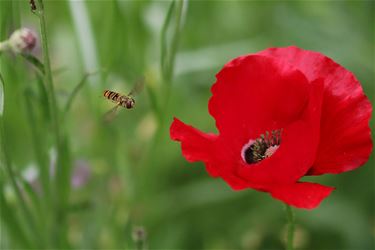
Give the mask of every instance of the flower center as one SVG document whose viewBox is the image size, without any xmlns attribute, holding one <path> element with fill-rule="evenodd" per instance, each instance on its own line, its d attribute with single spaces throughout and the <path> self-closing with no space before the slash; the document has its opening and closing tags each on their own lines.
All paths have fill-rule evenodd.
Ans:
<svg viewBox="0 0 375 250">
<path fill-rule="evenodd" d="M 273 155 L 277 150 L 281 142 L 281 137 L 282 129 L 274 130 L 270 133 L 267 131 L 255 140 L 251 140 L 243 147 L 242 152 L 242 158 L 249 164 L 257 163 L 258 162 Z"/>
</svg>

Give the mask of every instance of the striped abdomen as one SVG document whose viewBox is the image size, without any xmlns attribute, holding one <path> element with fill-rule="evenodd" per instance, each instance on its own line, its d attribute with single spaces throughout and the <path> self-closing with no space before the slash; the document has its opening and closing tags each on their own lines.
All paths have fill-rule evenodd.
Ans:
<svg viewBox="0 0 375 250">
<path fill-rule="evenodd" d="M 119 101 L 120 103 L 121 98 L 119 97 L 123 96 L 118 93 L 113 91 L 107 90 L 105 90 L 103 96 L 104 94 L 104 97 L 108 99 L 118 103 Z"/>
</svg>

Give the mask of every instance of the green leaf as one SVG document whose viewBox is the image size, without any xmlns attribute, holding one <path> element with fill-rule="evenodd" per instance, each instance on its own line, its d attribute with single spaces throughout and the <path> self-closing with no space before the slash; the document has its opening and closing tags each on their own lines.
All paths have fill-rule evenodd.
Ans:
<svg viewBox="0 0 375 250">
<path fill-rule="evenodd" d="M 169 85 L 173 75 L 174 67 L 174 63 L 177 51 L 180 36 L 183 24 L 184 16 L 186 13 L 186 1 L 182 0 L 176 1 L 171 2 L 169 9 L 162 28 L 161 35 L 161 67 L 163 78 Z M 168 29 L 172 29 L 170 39 L 168 39 Z M 175 21 L 172 23 L 172 15 Z"/>
<path fill-rule="evenodd" d="M 27 233 L 25 232 L 25 228 L 23 227 L 21 222 L 14 210 L 14 208 L 10 207 L 4 196 L 4 190 L 5 186 L 2 180 L 0 180 L 0 209 L 1 211 L 0 216 L 2 225 L 5 224 L 6 226 L 7 235 L 11 238 L 14 244 L 22 248 L 30 248 L 32 245 L 30 241 L 27 236 Z"/>
<path fill-rule="evenodd" d="M 78 93 L 82 88 L 87 81 L 87 79 L 88 77 L 96 74 L 102 71 L 103 70 L 97 70 L 99 71 L 89 72 L 91 73 L 86 73 L 81 80 L 76 86 L 73 90 L 69 97 L 67 102 L 65 106 L 64 113 L 64 118 L 66 114 L 67 114 L 75 98 Z"/>
<path fill-rule="evenodd" d="M 49 99 L 47 90 L 44 84 L 42 76 L 38 74 L 36 74 L 36 81 L 39 92 L 39 103 L 40 107 L 43 111 L 43 113 L 45 120 L 49 122 L 51 118 L 49 106 Z"/>
<path fill-rule="evenodd" d="M 167 37 L 167 30 L 170 24 L 174 7 L 175 3 L 175 1 L 172 1 L 168 10 L 161 32 L 161 70 L 164 78 L 167 73 L 168 63 L 167 58 L 168 60 Z"/>
<path fill-rule="evenodd" d="M 4 90 L 4 81 L 2 76 L 0 73 L 0 117 L 3 116 L 4 108 L 4 97 L 5 99 Z"/>
<path fill-rule="evenodd" d="M 55 194 L 55 215 L 53 229 L 53 234 L 59 236 L 57 244 L 63 249 L 67 249 L 70 248 L 67 238 L 68 226 L 67 220 L 69 204 L 69 198 L 71 186 L 70 182 L 71 178 L 72 162 L 69 147 L 69 141 L 67 136 L 63 136 L 62 139 L 58 156 L 57 162 L 61 163 L 56 165 L 55 186 L 56 193 Z"/>
<path fill-rule="evenodd" d="M 21 56 L 30 63 L 38 69 L 43 76 L 45 73 L 44 65 L 40 61 L 39 59 L 34 56 L 30 54 L 22 53 Z"/>
<path fill-rule="evenodd" d="M 50 179 L 48 157 L 45 142 L 42 138 L 43 137 L 43 133 L 37 124 L 37 119 L 34 104 L 32 100 L 34 95 L 31 89 L 27 88 L 24 93 L 25 103 L 25 107 L 27 111 L 27 116 L 29 121 L 33 145 L 32 149 L 33 148 L 35 155 L 36 160 L 38 164 L 43 189 L 43 193 L 45 196 L 44 202 L 48 202 L 50 195 Z"/>
</svg>

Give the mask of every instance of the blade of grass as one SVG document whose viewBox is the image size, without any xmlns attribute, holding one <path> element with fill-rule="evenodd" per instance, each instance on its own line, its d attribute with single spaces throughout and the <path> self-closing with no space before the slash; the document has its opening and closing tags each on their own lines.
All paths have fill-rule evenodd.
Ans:
<svg viewBox="0 0 375 250">
<path fill-rule="evenodd" d="M 55 144 L 57 149 L 56 170 L 56 182 L 54 186 L 55 198 L 54 205 L 55 203 L 54 216 L 54 228 L 52 231 L 54 238 L 54 242 L 57 242 L 59 248 L 68 248 L 66 231 L 66 209 L 67 205 L 66 205 L 68 192 L 64 191 L 70 188 L 70 182 L 65 180 L 70 178 L 69 177 L 71 166 L 70 162 L 67 158 L 67 148 L 66 141 L 62 139 L 59 123 L 60 123 L 59 114 L 53 83 L 51 67 L 48 46 L 47 30 L 46 26 L 44 5 L 42 0 L 38 0 L 38 9 L 35 13 L 39 18 L 41 36 L 41 40 L 43 51 L 43 62 L 45 69 L 44 81 L 47 87 L 51 118 L 52 118 L 53 131 L 55 139 Z M 64 198 L 59 196 L 64 193 Z"/>
<path fill-rule="evenodd" d="M 42 241 L 42 238 L 39 231 L 37 230 L 38 228 L 34 219 L 34 217 L 29 208 L 27 204 L 17 183 L 15 175 L 13 170 L 9 152 L 7 150 L 5 139 L 5 132 L 3 116 L 1 114 L 0 119 L 0 141 L 2 158 L 4 162 L 4 166 L 11 183 L 11 185 L 15 193 L 26 223 L 36 242 L 33 243 L 37 244 L 34 246 L 39 246 Z M 4 87 L 4 79 L 0 73 L 0 78 L 3 87 Z M 3 88 L 3 93 L 5 92 Z"/>
<path fill-rule="evenodd" d="M 187 13 L 184 10 L 185 0 L 173 0 L 170 5 L 161 31 L 161 73 L 164 81 L 162 95 L 164 96 L 159 96 L 161 100 L 163 100 L 162 104 L 158 110 L 157 116 L 159 124 L 158 123 L 158 128 L 148 149 L 147 158 L 146 156 L 140 165 L 148 166 L 153 157 L 157 155 L 157 146 L 164 133 L 166 123 L 165 119 L 169 119 L 168 110 L 168 105 L 169 97 L 171 89 L 171 82 L 173 75 L 173 65 L 175 61 L 174 59 L 177 51 L 180 33 L 181 33 L 183 16 Z M 170 50 L 168 50 L 168 45 L 167 32 L 169 27 L 173 24 L 172 19 L 173 14 L 175 14 L 175 20 L 173 32 L 171 42 Z M 151 98 L 153 95 L 153 93 L 149 91 Z M 142 169 L 148 169 L 146 168 L 139 168 Z"/>
<path fill-rule="evenodd" d="M 44 143 L 43 139 L 41 139 L 43 134 L 41 132 L 39 128 L 38 130 L 35 112 L 33 106 L 34 106 L 32 101 L 33 95 L 32 91 L 28 88 L 26 89 L 24 94 L 25 98 L 26 109 L 31 131 L 34 152 L 39 169 L 41 179 L 42 189 L 44 196 L 43 200 L 45 208 L 48 208 L 51 203 L 50 181 L 50 177 L 49 162 L 47 153 L 47 148 Z M 46 213 L 45 217 L 48 217 Z"/>
<path fill-rule="evenodd" d="M 51 117 L 50 114 L 50 110 L 48 104 L 48 93 L 43 82 L 43 77 L 38 74 L 36 74 L 36 81 L 39 93 L 39 103 L 40 107 L 43 111 L 43 113 L 45 121 L 50 122 Z"/>
<path fill-rule="evenodd" d="M 65 118 L 74 100 L 78 93 L 82 88 L 87 81 L 87 79 L 88 77 L 96 74 L 102 71 L 103 70 L 100 70 L 89 73 L 86 73 L 78 84 L 76 85 L 71 94 L 70 94 L 64 109 L 63 118 Z"/>
<path fill-rule="evenodd" d="M 54 90 L 52 75 L 51 67 L 50 62 L 48 45 L 46 25 L 44 11 L 44 7 L 43 0 L 38 0 L 38 5 L 39 7 L 36 15 L 39 17 L 40 28 L 41 34 L 41 42 L 43 50 L 43 54 L 44 68 L 45 72 L 44 79 L 48 93 L 49 104 L 53 127 L 55 138 L 56 145 L 59 153 L 60 143 L 61 145 L 60 138 L 60 131 L 58 115 L 58 110 L 57 103 Z"/>
<path fill-rule="evenodd" d="M 45 197 L 44 196 L 38 197 L 37 193 L 36 192 L 30 184 L 26 180 L 21 178 L 20 181 L 21 184 L 23 189 L 32 203 L 33 207 L 33 211 L 37 218 L 39 223 L 37 224 L 38 228 L 38 231 L 42 233 L 43 237 L 43 240 L 42 245 L 47 248 L 47 242 L 49 238 L 49 231 L 47 227 L 49 221 L 48 210 L 44 204 L 43 201 Z"/>
<path fill-rule="evenodd" d="M 78 38 L 80 50 L 83 61 L 84 68 L 86 72 L 90 72 L 94 71 L 100 67 L 99 60 L 98 60 L 96 44 L 94 35 L 85 1 L 77 1 L 69 0 L 68 3 L 71 14 L 73 21 L 76 34 Z M 99 79 L 96 78 L 92 80 L 94 84 L 97 85 Z"/>
<path fill-rule="evenodd" d="M 37 58 L 31 54 L 23 53 L 21 55 L 24 59 L 30 63 L 43 75 L 45 74 L 45 71 L 43 63 Z"/>
<path fill-rule="evenodd" d="M 168 59 L 169 59 L 168 55 L 167 44 L 167 28 L 168 28 L 172 18 L 172 14 L 174 9 L 175 3 L 175 1 L 172 1 L 170 5 L 165 19 L 162 27 L 161 34 L 161 70 L 163 78 L 165 79 L 167 75 Z"/>
<path fill-rule="evenodd" d="M 3 180 L 0 180 L 0 205 L 1 211 L 0 215 L 2 223 L 2 225 L 6 225 L 7 233 L 8 236 L 11 237 L 13 243 L 21 248 L 29 248 L 34 245 L 30 242 L 30 241 L 27 236 L 27 234 L 21 224 L 19 218 L 16 217 L 16 213 L 14 211 L 9 205 L 4 196 L 4 185 Z M 1 232 L 1 237 L 3 233 L 4 233 L 2 229 Z"/>
<path fill-rule="evenodd" d="M 168 106 L 171 90 L 172 81 L 175 59 L 177 51 L 180 36 L 182 28 L 182 21 L 186 12 L 183 8 L 186 8 L 185 0 L 174 0 L 171 4 L 161 31 L 161 53 L 162 75 L 164 83 L 162 86 L 162 100 L 163 100 L 159 115 L 159 128 L 155 135 L 155 143 L 157 144 L 159 140 L 163 133 L 165 122 L 165 118 L 169 118 L 168 111 Z M 172 31 L 170 46 L 169 45 L 167 36 L 168 30 L 174 24 Z M 174 14 L 174 22 L 172 22 L 172 14 Z"/>
<path fill-rule="evenodd" d="M 68 3 L 73 25 L 78 43 L 79 51 L 82 61 L 84 72 L 92 72 L 102 67 L 99 65 L 101 65 L 97 47 L 95 37 L 95 26 L 94 30 L 91 24 L 92 22 L 88 8 L 85 1 L 78 1 L 70 0 L 66 3 Z M 97 102 L 97 97 L 95 93 L 94 97 L 88 89 L 85 93 L 86 102 L 89 107 L 91 107 L 91 111 L 96 117 L 100 116 L 99 102 Z M 106 76 L 103 72 L 98 76 L 96 76 L 89 79 L 89 83 L 91 87 L 94 87 L 95 92 L 100 88 L 104 88 Z"/>
<path fill-rule="evenodd" d="M 35 154 L 38 164 L 40 167 L 42 181 L 44 196 L 49 197 L 50 184 L 49 181 L 49 168 L 48 157 L 46 148 L 43 144 L 43 140 L 40 140 L 42 134 L 38 130 L 36 124 L 37 124 L 34 110 L 32 101 L 33 95 L 32 91 L 27 88 L 24 94 L 26 103 L 26 107 L 28 118 L 30 122 L 31 133 L 34 145 L 33 147 L 35 152 Z"/>
<path fill-rule="evenodd" d="M 147 154 L 140 164 L 139 171 L 137 174 L 136 190 L 142 190 L 145 184 L 143 182 L 147 179 L 143 176 L 147 176 L 149 171 L 149 167 L 154 159 L 160 154 L 159 148 L 158 146 L 166 131 L 166 127 L 167 119 L 169 119 L 168 108 L 169 96 L 171 91 L 174 63 L 179 41 L 179 37 L 181 33 L 183 16 L 187 13 L 184 10 L 185 4 L 185 0 L 178 0 L 171 3 L 166 16 L 161 32 L 161 71 L 164 82 L 162 86 L 164 90 L 161 97 L 162 103 L 157 115 L 159 124 L 155 134 L 153 137 L 151 142 L 147 149 Z M 174 27 L 170 46 L 168 46 L 167 31 L 174 23 Z M 175 17 L 175 23 L 171 22 L 173 13 Z M 141 199 L 137 197 L 136 199 Z"/>
<path fill-rule="evenodd" d="M 0 75 L 0 117 L 3 116 L 4 108 L 4 102 L 5 98 L 4 91 L 4 80 L 1 74 Z"/>
<path fill-rule="evenodd" d="M 184 10 L 186 0 L 180 0 L 177 5 L 176 8 L 176 14 L 174 32 L 172 37 L 171 46 L 171 50 L 169 54 L 168 67 L 167 76 L 167 80 L 171 85 L 170 81 L 172 78 L 174 71 L 174 67 L 177 50 L 182 29 L 183 22 L 184 18 L 183 14 L 186 14 Z"/>
<path fill-rule="evenodd" d="M 187 11 L 184 11 L 184 7 L 186 8 L 185 0 L 178 0 L 175 6 L 174 1 L 171 4 L 164 23 L 161 33 L 161 47 L 162 45 L 161 52 L 162 75 L 164 83 L 162 86 L 164 86 L 163 94 L 164 104 L 163 102 L 162 112 L 166 115 L 171 89 L 172 80 L 174 69 L 175 59 L 179 42 L 179 38 L 181 33 L 184 17 Z M 167 37 L 168 29 L 172 24 L 174 24 L 173 30 L 171 37 L 170 46 L 168 46 L 168 41 Z M 171 13 L 173 10 L 175 15 L 174 18 L 174 23 L 172 23 Z M 163 121 L 160 122 L 163 123 Z"/>
<path fill-rule="evenodd" d="M 55 240 L 61 248 L 65 249 L 70 248 L 67 238 L 68 225 L 67 224 L 67 213 L 69 209 L 68 203 L 71 186 L 70 180 L 71 172 L 71 158 L 69 148 L 68 138 L 64 137 L 62 141 L 62 146 L 60 152 L 60 159 L 62 168 L 56 168 L 56 182 L 57 190 L 56 197 L 57 195 L 55 211 L 57 216 L 55 222 L 54 234 Z"/>
</svg>

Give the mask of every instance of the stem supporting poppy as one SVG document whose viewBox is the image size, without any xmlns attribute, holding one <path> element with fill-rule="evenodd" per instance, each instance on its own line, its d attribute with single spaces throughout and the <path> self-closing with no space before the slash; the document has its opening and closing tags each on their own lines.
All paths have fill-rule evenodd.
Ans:
<svg viewBox="0 0 375 250">
<path fill-rule="evenodd" d="M 290 205 L 285 204 L 287 217 L 288 224 L 287 233 L 287 250 L 293 250 L 294 233 L 295 221 L 293 211 Z"/>
</svg>

